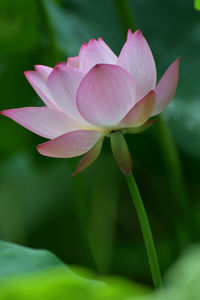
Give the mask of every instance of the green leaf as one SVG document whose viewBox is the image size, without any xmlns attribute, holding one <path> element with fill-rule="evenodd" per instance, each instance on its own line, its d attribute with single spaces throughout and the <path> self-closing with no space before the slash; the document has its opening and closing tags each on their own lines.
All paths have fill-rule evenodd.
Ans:
<svg viewBox="0 0 200 300">
<path fill-rule="evenodd" d="M 80 300 L 84 299 L 91 300 L 103 300 L 120 299 L 124 300 L 128 298 L 135 299 L 149 292 L 149 289 L 128 281 L 116 278 L 111 278 L 97 281 L 95 276 L 90 272 L 82 270 L 79 270 L 79 275 L 71 271 L 68 267 L 52 254 L 50 252 L 42 250 L 35 250 L 5 242 L 0 242 L 0 300 L 8 299 L 17 300 L 37 300 L 41 299 L 50 300 L 57 299 L 62 300 Z"/>
<path fill-rule="evenodd" d="M 196 10 L 200 10 L 200 0 L 195 0 L 194 5 L 194 6 Z"/>
<path fill-rule="evenodd" d="M 38 271 L 45 270 L 49 268 L 56 267 L 63 267 L 67 271 L 72 271 L 54 255 L 48 251 L 44 250 L 36 250 L 17 245 L 8 242 L 0 241 L 0 282 L 8 277 L 16 275 L 26 274 Z"/>
</svg>

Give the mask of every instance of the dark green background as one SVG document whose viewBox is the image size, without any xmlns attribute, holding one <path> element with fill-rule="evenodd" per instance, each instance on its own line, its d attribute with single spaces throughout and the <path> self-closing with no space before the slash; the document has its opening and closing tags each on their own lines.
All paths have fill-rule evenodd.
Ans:
<svg viewBox="0 0 200 300">
<path fill-rule="evenodd" d="M 126 183 L 111 154 L 109 140 L 105 142 L 102 154 L 96 162 L 81 175 L 73 179 L 69 177 L 80 159 L 52 159 L 38 155 L 35 146 L 45 140 L 4 117 L 0 117 L 0 238 L 32 247 L 49 249 L 69 264 L 78 264 L 92 268 L 101 273 L 113 273 L 127 276 L 142 282 L 151 283 L 151 277 L 137 218 L 128 193 Z M 191 231 L 181 215 L 177 199 L 173 199 L 169 186 L 169 180 L 158 141 L 156 125 L 140 135 L 126 136 L 132 154 L 134 171 L 151 223 L 162 271 L 163 273 L 180 254 L 183 248 L 194 241 L 200 241 L 200 83 L 200 15 L 193 7 L 193 0 L 170 0 L 166 1 L 154 0 L 134 0 L 128 2 L 134 19 L 135 29 L 140 28 L 151 46 L 156 62 L 159 78 L 172 61 L 181 55 L 180 78 L 175 98 L 163 115 L 169 124 L 179 151 L 191 204 L 188 214 L 196 225 Z M 75 0 L 71 1 L 35 0 L 0 0 L 0 109 L 42 105 L 40 100 L 23 75 L 24 70 L 33 70 L 34 64 L 54 66 L 56 62 L 65 61 L 67 57 L 77 55 L 82 42 L 101 36 L 118 55 L 125 39 L 114 0 Z"/>
</svg>

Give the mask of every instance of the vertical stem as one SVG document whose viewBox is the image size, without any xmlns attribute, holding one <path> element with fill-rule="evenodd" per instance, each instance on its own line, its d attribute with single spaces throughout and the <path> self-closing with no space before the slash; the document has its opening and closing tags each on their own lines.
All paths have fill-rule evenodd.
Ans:
<svg viewBox="0 0 200 300">
<path fill-rule="evenodd" d="M 174 200 L 174 204 L 177 208 L 176 212 L 181 211 L 184 218 L 185 222 L 190 229 L 190 234 L 195 235 L 196 229 L 195 224 L 192 224 L 192 221 L 188 212 L 190 208 L 190 204 L 189 199 L 184 180 L 179 155 L 171 133 L 170 129 L 165 121 L 159 115 L 157 124 L 158 134 L 158 140 L 160 144 L 161 151 L 166 163 L 166 167 L 168 171 L 168 176 L 170 184 L 172 195 Z M 133 27 L 135 30 L 135 23 L 133 13 L 132 13 L 127 0 L 113 0 L 123 29 L 126 32 L 129 28 Z M 181 219 L 179 223 L 182 223 Z"/>
<path fill-rule="evenodd" d="M 125 177 L 127 178 L 126 179 L 132 199 L 133 202 L 138 216 L 143 236 L 146 249 L 150 267 L 151 272 L 153 281 L 156 288 L 161 288 L 162 286 L 162 281 L 159 267 L 157 255 L 152 235 L 148 218 L 143 204 L 142 199 L 133 175 L 131 172 L 130 175 Z"/>
</svg>

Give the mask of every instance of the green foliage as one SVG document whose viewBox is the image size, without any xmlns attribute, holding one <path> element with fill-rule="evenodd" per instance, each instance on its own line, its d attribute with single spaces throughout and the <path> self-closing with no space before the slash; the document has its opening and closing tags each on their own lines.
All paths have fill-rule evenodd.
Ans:
<svg viewBox="0 0 200 300">
<path fill-rule="evenodd" d="M 80 300 L 84 299 L 91 300 L 162 300 L 166 299 L 179 300 L 198 300 L 200 289 L 199 283 L 200 277 L 200 246 L 193 246 L 187 250 L 179 261 L 175 263 L 166 276 L 164 291 L 153 292 L 149 288 L 137 284 L 126 279 L 111 277 L 98 277 L 86 270 L 76 268 L 73 272 L 63 263 L 52 254 L 46 251 L 29 249 L 8 243 L 0 242 L 0 261 L 4 263 L 1 269 L 0 284 L 0 300 L 12 299 L 13 300 L 37 300 L 41 299 L 50 300 L 57 299 L 62 300 Z"/>
<path fill-rule="evenodd" d="M 126 185 L 112 157 L 109 144 L 106 140 L 100 157 L 92 166 L 77 178 L 69 179 L 70 174 L 74 171 L 79 159 L 67 160 L 52 159 L 40 156 L 34 147 L 45 140 L 35 135 L 8 119 L 0 117 L 0 238 L 32 247 L 49 249 L 66 262 L 90 267 L 103 274 L 119 274 L 138 281 L 151 284 L 151 278 L 137 218 L 132 206 Z M 199 36 L 200 24 L 199 12 L 195 11 L 191 0 L 174 0 L 162 1 L 137 0 L 129 1 L 130 13 L 134 14 L 135 25 L 142 30 L 152 49 L 157 65 L 158 79 L 172 61 L 181 55 L 180 76 L 177 93 L 172 103 L 164 115 L 171 129 L 180 153 L 187 184 L 191 199 L 190 217 L 196 221 L 196 236 L 188 235 L 187 223 L 180 217 L 180 207 L 172 202 L 166 171 L 157 141 L 156 132 L 157 123 L 143 133 L 136 135 L 127 135 L 127 141 L 133 160 L 134 172 L 142 194 L 155 238 L 162 272 L 166 271 L 180 253 L 180 249 L 193 240 L 199 241 L 200 223 L 200 188 L 199 184 L 200 162 L 200 101 L 200 86 L 198 82 L 200 66 L 200 40 Z M 37 106 L 43 104 L 39 98 L 27 82 L 23 74 L 24 70 L 31 70 L 35 64 L 54 66 L 56 62 L 66 60 L 68 55 L 77 55 L 83 41 L 101 36 L 112 48 L 118 54 L 125 39 L 113 1 L 75 0 L 62 0 L 58 1 L 48 0 L 0 0 L 0 84 L 1 92 L 0 109 L 28 106 Z"/>
<path fill-rule="evenodd" d="M 47 251 L 30 249 L 4 242 L 0 242 L 0 261 L 4 263 L 1 264 L 0 283 L 0 299 L 25 300 L 35 300 L 44 299 L 49 300 L 53 299 L 66 300 L 70 299 L 78 300 L 83 298 L 89 300 L 106 299 L 124 299 L 128 297 L 138 297 L 147 293 L 148 289 L 124 280 L 111 278 L 108 280 L 101 281 L 96 279 L 95 276 L 83 270 L 78 272 L 83 276 L 78 275 L 73 272 L 63 263 L 52 254 Z M 88 279 L 90 275 L 92 279 Z"/>
<path fill-rule="evenodd" d="M 194 5 L 195 9 L 200 10 L 200 1 L 199 0 L 195 0 Z"/>
<path fill-rule="evenodd" d="M 0 272 L 0 281 L 3 281 L 8 278 L 12 276 L 27 274 L 54 267 L 60 267 L 64 265 L 58 258 L 49 252 L 45 250 L 35 250 L 16 245 L 11 243 L 0 241 L 0 259 L 1 263 Z M 66 271 L 70 272 L 66 266 Z"/>
</svg>

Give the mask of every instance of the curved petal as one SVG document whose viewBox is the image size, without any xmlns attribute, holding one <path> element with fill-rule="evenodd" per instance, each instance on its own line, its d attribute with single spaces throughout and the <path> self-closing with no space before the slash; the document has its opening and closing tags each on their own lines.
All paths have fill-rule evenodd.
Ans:
<svg viewBox="0 0 200 300">
<path fill-rule="evenodd" d="M 108 46 L 100 37 L 98 40 L 92 39 L 87 43 L 89 44 L 84 43 L 80 49 L 79 56 L 79 63 L 80 69 L 84 71 L 84 72 L 88 72 L 91 68 L 97 64 L 103 64 L 101 63 L 112 64 L 116 64 L 117 62 L 117 57 Z"/>
<path fill-rule="evenodd" d="M 56 64 L 54 68 L 61 67 L 66 67 L 67 63 L 62 61 L 57 63 Z"/>
<path fill-rule="evenodd" d="M 68 67 L 56 67 L 51 73 L 49 77 L 48 76 L 47 86 L 57 105 L 61 110 L 69 115 L 73 118 L 83 121 L 82 118 L 79 113 L 76 106 L 76 93 L 79 85 L 84 75 L 80 70 L 74 68 Z"/>
<path fill-rule="evenodd" d="M 29 130 L 37 134 L 46 138 L 51 139 L 56 137 L 64 133 L 74 130 L 81 129 L 78 123 L 63 113 L 56 110 L 51 109 L 47 107 L 24 107 L 26 108 L 21 108 L 5 110 L 0 113 L 10 118 Z"/>
<path fill-rule="evenodd" d="M 77 92 L 77 106 L 80 113 L 89 123 L 105 127 L 108 126 L 108 127 L 116 124 L 122 119 L 135 103 L 135 87 L 133 81 L 131 77 L 125 70 L 118 66 L 105 64 L 100 64 L 92 68 L 86 75 L 81 82 Z"/>
<path fill-rule="evenodd" d="M 178 80 L 179 68 L 180 59 L 179 57 L 176 61 L 171 64 L 162 77 L 159 82 L 156 88 L 156 104 L 155 109 L 152 115 L 156 115 L 162 112 L 167 106 L 173 97 L 176 90 L 176 88 Z"/>
<path fill-rule="evenodd" d="M 127 40 L 123 47 L 119 56 L 117 64 L 122 67 L 126 69 L 131 75 L 133 79 L 136 86 L 137 98 L 138 100 L 142 98 L 151 90 L 155 89 L 156 81 L 156 68 L 153 56 L 151 51 L 147 42 L 143 36 L 140 30 L 138 30 L 133 34 L 129 30 Z"/>
<path fill-rule="evenodd" d="M 47 87 L 46 80 L 48 76 L 47 74 L 49 70 L 36 66 L 36 71 L 28 71 L 24 72 L 25 75 L 27 79 L 36 92 L 39 96 L 44 102 L 45 104 L 51 108 L 56 108 L 55 102 L 54 101 Z"/>
<path fill-rule="evenodd" d="M 34 66 L 37 73 L 38 71 L 42 77 L 46 82 L 48 77 L 49 76 L 53 69 L 53 68 L 42 65 L 36 65 Z"/>
<path fill-rule="evenodd" d="M 78 174 L 84 170 L 88 167 L 97 159 L 101 152 L 102 147 L 104 138 L 101 138 L 84 156 L 81 160 L 79 164 L 76 169 L 71 176 L 72 177 Z"/>
<path fill-rule="evenodd" d="M 76 57 L 69 57 L 67 61 L 67 66 L 76 67 L 74 68 L 79 68 L 79 56 L 74 56 Z"/>
<path fill-rule="evenodd" d="M 121 125 L 127 127 L 138 127 L 143 125 L 150 117 L 154 109 L 155 103 L 155 97 L 156 99 L 155 93 L 154 91 L 150 91 L 146 96 L 134 105 L 134 106 L 127 114 L 120 123 L 119 125 Z"/>
<path fill-rule="evenodd" d="M 40 154 L 51 157 L 66 158 L 75 157 L 83 154 L 89 151 L 95 144 L 95 143 L 104 135 L 100 132 L 89 130 L 79 130 L 77 131 L 73 131 L 62 135 L 45 143 L 38 145 L 37 148 Z"/>
</svg>

